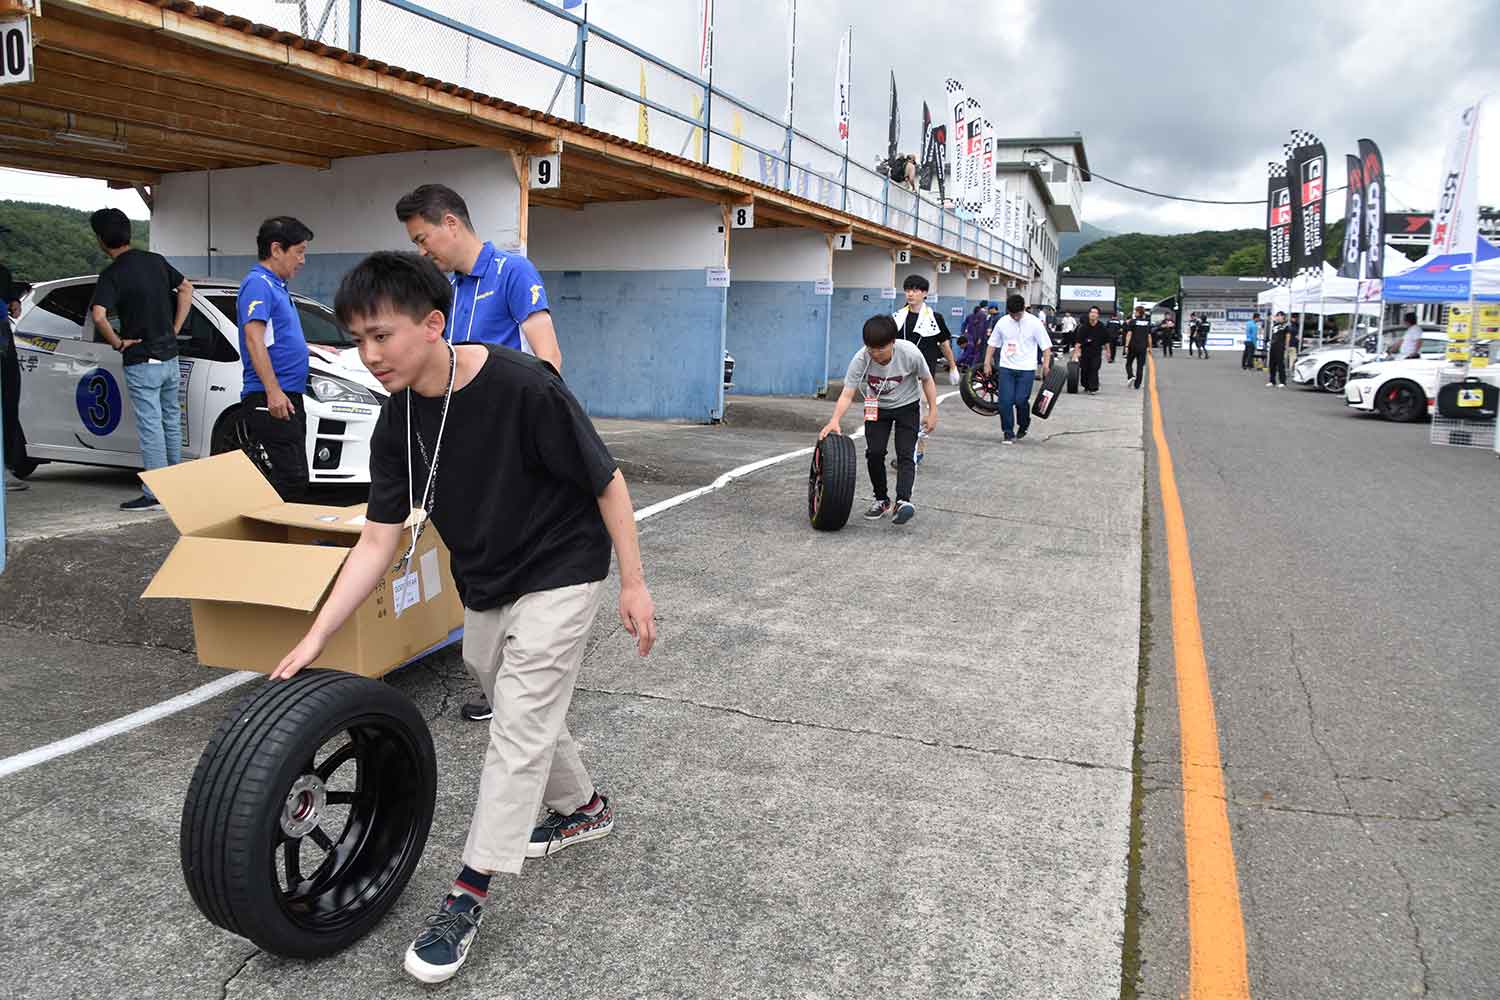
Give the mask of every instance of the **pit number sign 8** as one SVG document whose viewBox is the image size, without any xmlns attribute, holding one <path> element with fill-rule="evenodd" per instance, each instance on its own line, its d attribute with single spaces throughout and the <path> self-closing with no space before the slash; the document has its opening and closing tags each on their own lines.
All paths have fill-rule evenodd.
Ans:
<svg viewBox="0 0 1500 1000">
<path fill-rule="evenodd" d="M 0 21 L 0 85 L 30 83 L 34 78 L 32 58 L 32 39 L 29 17 Z"/>
<path fill-rule="evenodd" d="M 732 206 L 731 212 L 731 229 L 745 229 L 754 228 L 755 223 L 754 204 Z"/>
<path fill-rule="evenodd" d="M 538 155 L 530 157 L 530 189 L 550 189 L 560 187 L 560 153 L 555 153 L 543 155 Z"/>
</svg>

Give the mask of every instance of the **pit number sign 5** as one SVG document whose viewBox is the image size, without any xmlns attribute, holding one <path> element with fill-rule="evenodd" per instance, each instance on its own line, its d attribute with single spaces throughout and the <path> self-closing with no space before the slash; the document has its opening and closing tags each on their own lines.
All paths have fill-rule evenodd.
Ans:
<svg viewBox="0 0 1500 1000">
<path fill-rule="evenodd" d="M 21 84 L 33 82 L 34 77 L 32 58 L 32 39 L 29 16 L 0 21 L 0 84 Z"/>
</svg>

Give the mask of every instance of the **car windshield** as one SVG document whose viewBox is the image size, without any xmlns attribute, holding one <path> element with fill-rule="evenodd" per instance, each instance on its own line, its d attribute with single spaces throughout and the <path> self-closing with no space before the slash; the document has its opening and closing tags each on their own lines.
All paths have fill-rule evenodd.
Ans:
<svg viewBox="0 0 1500 1000">
<path fill-rule="evenodd" d="M 355 346 L 353 341 L 338 323 L 332 310 L 314 300 L 294 296 L 293 302 L 297 310 L 305 339 L 308 344 L 343 349 Z M 234 324 L 238 325 L 237 296 L 231 293 L 210 295 L 210 302 Z"/>
</svg>

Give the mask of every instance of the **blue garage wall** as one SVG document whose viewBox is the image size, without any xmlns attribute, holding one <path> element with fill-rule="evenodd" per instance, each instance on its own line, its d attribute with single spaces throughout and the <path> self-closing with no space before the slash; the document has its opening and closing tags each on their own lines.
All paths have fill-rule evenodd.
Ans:
<svg viewBox="0 0 1500 1000">
<path fill-rule="evenodd" d="M 736 358 L 735 393 L 755 395 L 777 394 L 814 395 L 822 385 L 828 314 L 828 296 L 816 295 L 813 282 L 747 281 L 733 283 L 728 292 L 725 348 Z"/>
<path fill-rule="evenodd" d="M 334 253 L 324 254 L 308 253 L 304 267 L 289 284 L 292 291 L 318 300 L 331 307 L 339 283 L 344 275 L 367 255 L 362 253 Z M 227 280 L 238 284 L 257 262 L 254 255 L 216 255 L 211 261 L 207 256 L 166 255 L 173 265 L 189 278 L 208 277 Z"/>
<path fill-rule="evenodd" d="M 880 288 L 835 288 L 832 297 L 832 325 L 829 338 L 828 379 L 841 379 L 853 355 L 863 347 L 862 332 L 864 322 L 872 316 L 882 313 L 889 315 L 898 309 L 902 302 L 882 299 Z"/>
<path fill-rule="evenodd" d="M 706 288 L 703 270 L 591 271 L 542 271 L 563 356 L 566 382 L 591 416 L 708 422 L 720 418 L 725 290 Z"/>
</svg>

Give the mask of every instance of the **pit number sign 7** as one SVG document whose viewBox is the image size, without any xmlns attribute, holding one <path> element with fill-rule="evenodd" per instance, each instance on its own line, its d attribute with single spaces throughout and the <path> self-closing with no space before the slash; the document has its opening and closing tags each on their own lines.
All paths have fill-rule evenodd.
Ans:
<svg viewBox="0 0 1500 1000">
<path fill-rule="evenodd" d="M 32 59 L 32 39 L 29 16 L 0 21 L 0 84 L 21 84 L 33 82 L 34 74 Z"/>
</svg>

